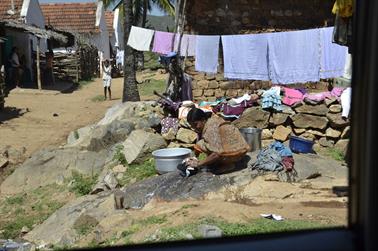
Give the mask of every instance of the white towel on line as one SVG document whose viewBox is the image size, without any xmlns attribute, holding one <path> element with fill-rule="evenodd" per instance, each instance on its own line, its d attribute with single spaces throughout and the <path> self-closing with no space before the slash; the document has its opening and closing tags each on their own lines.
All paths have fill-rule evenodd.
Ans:
<svg viewBox="0 0 378 251">
<path fill-rule="evenodd" d="M 326 28 L 321 28 L 320 31 L 321 53 L 320 78 L 332 78 L 339 77 L 343 75 L 344 68 L 348 51 L 347 47 L 338 45 L 339 44 L 332 43 L 333 27 L 328 27 Z"/>
<path fill-rule="evenodd" d="M 152 40 L 154 34 L 154 30 L 147 29 L 134 26 L 132 26 L 130 32 L 129 38 L 127 44 L 134 49 L 140 51 L 150 51 L 150 48 Z"/>
<path fill-rule="evenodd" d="M 268 33 L 268 43 L 269 67 L 270 77 L 273 83 L 282 84 L 296 83 L 300 82 L 319 81 L 320 77 L 319 71 L 320 67 L 319 29 L 310 29 L 312 30 L 307 30 L 287 32 Z"/>
<path fill-rule="evenodd" d="M 224 61 L 224 72 L 225 78 L 247 80 L 269 80 L 268 63 L 268 42 L 266 34 L 253 34 L 249 35 L 230 35 L 222 36 L 223 53 Z"/>
<path fill-rule="evenodd" d="M 179 54 L 182 56 L 187 56 L 192 57 L 190 56 L 195 56 L 196 48 L 196 35 L 183 34 L 181 38 L 181 41 Z M 180 34 L 176 34 L 174 46 L 174 51 L 178 52 L 178 48 L 180 39 Z"/>
<path fill-rule="evenodd" d="M 195 67 L 196 71 L 204 72 L 209 73 L 217 73 L 218 64 L 218 60 L 219 46 L 220 36 L 215 36 L 209 35 L 211 36 L 206 36 L 198 35 L 196 41 L 196 50 Z"/>
</svg>

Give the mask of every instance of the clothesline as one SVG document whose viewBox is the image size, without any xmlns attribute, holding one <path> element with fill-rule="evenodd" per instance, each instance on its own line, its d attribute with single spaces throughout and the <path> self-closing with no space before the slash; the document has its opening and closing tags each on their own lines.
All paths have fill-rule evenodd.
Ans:
<svg viewBox="0 0 378 251">
<path fill-rule="evenodd" d="M 164 54 L 174 51 L 183 56 L 195 56 L 195 71 L 210 73 L 218 73 L 219 46 L 221 40 L 223 51 L 224 73 L 226 79 L 255 80 L 270 80 L 274 83 L 283 84 L 318 81 L 322 78 L 332 78 L 342 76 L 347 52 L 347 48 L 332 43 L 333 27 L 284 32 L 237 35 L 192 35 L 186 34 L 182 35 L 173 33 L 156 31 L 148 29 L 132 26 L 128 42 L 129 46 L 140 51 L 151 51 L 151 44 L 153 44 L 152 52 Z M 181 38 L 181 47 L 178 46 Z"/>
</svg>

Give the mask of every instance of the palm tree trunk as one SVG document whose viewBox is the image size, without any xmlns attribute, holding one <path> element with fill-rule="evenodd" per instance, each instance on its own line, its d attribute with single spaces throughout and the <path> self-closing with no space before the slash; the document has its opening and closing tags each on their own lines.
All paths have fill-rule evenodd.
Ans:
<svg viewBox="0 0 378 251">
<path fill-rule="evenodd" d="M 130 34 L 131 27 L 133 23 L 133 0 L 124 0 L 124 11 L 125 15 L 124 22 L 124 46 L 125 50 L 124 55 L 124 84 L 122 102 L 131 101 L 140 101 L 140 98 L 136 80 L 136 66 L 134 50 L 130 46 L 126 45 Z"/>
<path fill-rule="evenodd" d="M 142 20 L 142 24 L 141 24 L 143 28 L 145 28 L 147 23 L 147 19 L 148 3 L 149 0 L 143 0 L 143 9 Z M 138 62 L 142 70 L 143 68 L 144 70 L 144 54 L 143 52 L 139 52 L 138 55 Z"/>
<path fill-rule="evenodd" d="M 125 50 L 124 57 L 124 66 L 123 70 L 124 74 L 123 83 L 123 89 L 122 102 L 131 101 L 138 101 L 140 100 L 138 88 L 136 80 L 136 72 L 135 57 L 134 50 L 130 46 L 126 45 L 130 35 L 131 26 L 133 23 L 133 0 L 123 0 L 123 6 L 125 15 L 124 20 L 124 42 L 123 40 Z"/>
</svg>

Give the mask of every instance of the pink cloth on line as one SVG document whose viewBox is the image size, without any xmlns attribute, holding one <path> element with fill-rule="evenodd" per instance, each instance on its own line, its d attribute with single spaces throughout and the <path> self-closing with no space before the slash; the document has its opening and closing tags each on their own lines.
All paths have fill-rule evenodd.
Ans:
<svg viewBox="0 0 378 251">
<path fill-rule="evenodd" d="M 167 54 L 173 51 L 173 46 L 175 34 L 173 33 L 166 32 L 156 31 L 154 37 L 153 47 L 152 51 L 158 53 L 163 54 Z"/>
<path fill-rule="evenodd" d="M 294 89 L 288 88 L 284 88 L 285 95 L 284 96 L 282 100 L 282 103 L 286 105 L 291 106 L 294 104 L 303 100 L 303 96 L 305 96 L 299 91 Z"/>
</svg>

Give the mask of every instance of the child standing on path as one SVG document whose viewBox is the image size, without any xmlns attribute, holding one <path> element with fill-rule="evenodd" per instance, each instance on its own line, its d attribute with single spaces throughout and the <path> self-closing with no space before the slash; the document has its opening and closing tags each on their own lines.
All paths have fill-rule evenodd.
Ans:
<svg viewBox="0 0 378 251">
<path fill-rule="evenodd" d="M 107 95 L 107 90 L 109 93 L 109 100 L 111 100 L 111 83 L 112 79 L 111 74 L 111 66 L 109 60 L 105 60 L 103 63 L 103 77 L 104 95 L 106 101 Z"/>
</svg>

